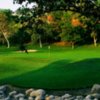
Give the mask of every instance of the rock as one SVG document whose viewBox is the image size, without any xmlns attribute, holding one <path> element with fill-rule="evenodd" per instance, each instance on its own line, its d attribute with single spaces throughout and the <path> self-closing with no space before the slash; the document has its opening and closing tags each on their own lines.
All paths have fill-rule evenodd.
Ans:
<svg viewBox="0 0 100 100">
<path fill-rule="evenodd" d="M 55 96 L 55 100 L 63 100 L 61 97 Z"/>
<path fill-rule="evenodd" d="M 28 95 L 33 91 L 35 90 L 32 88 L 27 90 L 26 89 L 25 94 Z"/>
<path fill-rule="evenodd" d="M 48 96 L 51 98 L 49 99 L 55 99 L 55 96 L 53 95 Z"/>
<path fill-rule="evenodd" d="M 45 95 L 45 91 L 43 89 L 39 89 L 37 90 L 33 90 L 30 94 L 31 98 L 33 95 L 33 97 L 40 96 L 44 96 Z"/>
<path fill-rule="evenodd" d="M 96 98 L 94 98 L 94 100 L 99 100 Z"/>
<path fill-rule="evenodd" d="M 19 100 L 25 100 L 24 97 L 19 97 Z"/>
<path fill-rule="evenodd" d="M 8 86 L 7 85 L 4 85 L 0 86 L 0 91 L 6 92 L 4 91 L 6 91 Z"/>
<path fill-rule="evenodd" d="M 17 94 L 17 91 L 13 91 L 8 94 L 9 96 L 13 96 Z"/>
<path fill-rule="evenodd" d="M 45 100 L 50 100 L 50 97 L 47 95 L 46 94 Z"/>
<path fill-rule="evenodd" d="M 0 91 L 0 99 L 4 98 L 4 92 L 2 91 Z"/>
<path fill-rule="evenodd" d="M 15 95 L 14 96 L 15 100 L 16 100 L 19 99 L 17 100 L 22 99 L 23 100 L 25 96 L 24 94 L 20 93 Z"/>
<path fill-rule="evenodd" d="M 33 97 L 29 96 L 28 99 L 29 100 L 34 100 Z"/>
<path fill-rule="evenodd" d="M 100 94 L 99 93 L 95 93 L 90 95 L 95 98 L 100 99 Z"/>
<path fill-rule="evenodd" d="M 89 96 L 88 94 L 85 98 L 85 100 L 93 100 L 95 98 L 89 94 Z"/>
<path fill-rule="evenodd" d="M 55 96 L 53 95 L 49 95 L 51 96 L 47 96 L 46 95 L 45 100 L 54 100 L 55 98 Z"/>
<path fill-rule="evenodd" d="M 100 93 L 100 85 L 98 84 L 94 84 L 91 90 L 91 93 Z"/>
<path fill-rule="evenodd" d="M 83 96 L 76 96 L 76 99 L 74 100 L 83 100 Z"/>
<path fill-rule="evenodd" d="M 63 100 L 68 99 L 72 97 L 70 94 L 66 94 L 62 96 L 62 98 Z"/>
<path fill-rule="evenodd" d="M 37 97 L 36 95 L 35 100 L 44 100 L 44 97 L 40 95 L 38 96 Z"/>
<path fill-rule="evenodd" d="M 4 99 L 6 100 L 11 100 L 11 98 L 9 96 Z"/>
</svg>

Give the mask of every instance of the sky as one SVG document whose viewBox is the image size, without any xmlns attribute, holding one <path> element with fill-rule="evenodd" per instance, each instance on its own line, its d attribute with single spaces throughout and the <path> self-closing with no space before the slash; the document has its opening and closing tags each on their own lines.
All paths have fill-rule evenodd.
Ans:
<svg viewBox="0 0 100 100">
<path fill-rule="evenodd" d="M 0 8 L 3 9 L 11 9 L 13 11 L 17 10 L 21 5 L 17 4 L 13 4 L 13 0 L 0 0 Z M 99 0 L 98 0 L 99 4 L 100 2 Z"/>
<path fill-rule="evenodd" d="M 13 4 L 13 0 L 0 0 L 0 9 L 11 9 L 13 11 L 17 10 L 21 5 L 17 4 Z"/>
</svg>

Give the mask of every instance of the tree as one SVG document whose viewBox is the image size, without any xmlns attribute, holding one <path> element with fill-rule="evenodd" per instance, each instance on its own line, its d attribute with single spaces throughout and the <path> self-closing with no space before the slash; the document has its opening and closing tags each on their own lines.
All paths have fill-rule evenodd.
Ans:
<svg viewBox="0 0 100 100">
<path fill-rule="evenodd" d="M 75 43 L 80 42 L 82 40 L 82 36 L 84 33 L 84 29 L 82 28 L 82 24 L 79 19 L 80 18 L 78 13 L 74 14 L 73 12 L 63 12 L 61 23 L 61 25 L 62 33 L 60 35 L 62 40 L 65 41 L 69 41 L 71 43 L 72 47 L 73 50 Z"/>
<path fill-rule="evenodd" d="M 97 45 L 97 40 L 99 40 L 98 36 L 99 38 L 100 25 L 100 23 L 99 22 L 95 24 L 93 22 L 92 25 L 91 33 L 90 34 L 93 39 L 94 46 L 96 47 Z"/>
<path fill-rule="evenodd" d="M 11 24 L 14 24 L 12 28 L 12 31 L 14 31 L 14 33 L 11 38 L 11 42 L 12 41 L 15 43 L 19 44 L 19 45 L 23 43 L 23 44 L 26 43 L 30 42 L 31 41 L 31 37 L 33 33 L 33 28 L 34 24 L 33 26 L 34 22 L 34 16 L 33 18 L 32 13 L 30 9 L 25 7 L 21 7 L 23 8 L 20 8 L 15 12 L 13 16 L 14 18 L 14 22 Z M 15 30 L 16 31 L 13 30 L 14 28 Z"/>
<path fill-rule="evenodd" d="M 48 12 L 52 11 L 56 11 L 60 10 L 64 11 L 62 10 L 69 11 L 67 10 L 77 12 L 83 14 L 81 15 L 90 16 L 94 16 L 95 18 L 99 18 L 100 14 L 99 11 L 100 13 L 100 1 L 98 0 L 54 0 L 56 1 L 50 0 L 27 0 L 29 2 L 27 3 L 36 3 L 37 5 L 37 9 L 36 7 L 37 14 Z M 13 0 L 15 4 L 16 3 L 20 3 L 21 4 L 25 1 L 27 1 L 25 0 Z"/>
<path fill-rule="evenodd" d="M 2 33 L 7 43 L 7 46 L 9 49 L 10 45 L 8 38 L 10 33 L 9 30 L 9 24 L 7 18 L 7 16 L 3 13 L 1 11 L 0 16 L 0 33 Z"/>
<path fill-rule="evenodd" d="M 86 34 L 83 35 L 87 35 L 83 37 L 89 37 L 88 38 L 88 40 L 92 38 L 94 39 L 92 40 L 94 44 L 94 46 L 97 46 L 97 41 L 99 38 L 99 34 L 100 26 L 99 28 L 100 24 L 98 20 L 99 19 L 94 18 L 93 16 L 89 17 L 89 18 L 85 16 L 81 16 L 80 20 L 81 20 L 82 25 L 81 26 L 86 30 Z M 86 38 L 84 38 L 84 39 L 85 39 Z"/>
<path fill-rule="evenodd" d="M 88 19 L 92 20 L 92 18 L 96 20 L 93 20 L 93 24 L 94 25 L 90 26 L 86 24 L 85 25 L 78 20 L 80 19 L 74 18 L 73 19 L 73 26 L 74 28 L 77 27 L 77 24 L 80 25 L 81 28 L 85 30 L 87 31 L 85 32 L 88 32 L 81 36 L 85 36 L 83 37 L 85 42 L 86 38 L 87 40 L 91 38 L 89 37 L 92 35 L 90 35 L 92 32 L 93 29 L 98 36 L 98 32 L 92 28 L 97 25 L 100 20 L 100 12 L 99 14 L 100 10 L 100 1 L 98 0 L 54 0 L 56 1 L 50 0 L 28 0 L 27 1 L 26 3 L 26 5 L 30 3 L 34 3 L 37 5 L 35 6 L 31 9 L 32 15 L 32 16 L 37 17 L 38 15 L 38 17 L 43 15 L 43 14 L 52 12 L 57 11 L 71 11 L 75 13 L 73 14 L 78 13 L 81 15 L 79 16 L 84 16 Z M 63 32 L 61 33 L 66 34 L 64 33 L 68 34 L 65 32 L 63 31 L 67 31 L 72 28 L 70 26 L 69 24 L 69 28 L 63 28 L 67 25 L 62 24 L 64 25 L 61 25 L 62 29 Z M 15 2 L 13 3 L 18 3 L 22 4 L 22 3 L 27 0 L 17 0 L 12 0 Z M 53 20 L 52 16 L 48 16 L 49 22 L 52 22 Z M 87 22 L 85 23 L 88 23 L 88 20 L 86 20 Z M 60 31 L 60 28 L 59 29 Z"/>
<path fill-rule="evenodd" d="M 75 43 L 80 42 L 81 38 L 82 38 L 81 35 L 85 33 L 82 32 L 84 32 L 82 28 L 83 27 L 77 26 L 78 27 L 69 26 L 71 27 L 67 26 L 66 27 L 65 29 L 62 29 L 62 32 L 61 37 L 63 41 L 69 41 L 71 44 L 73 50 L 75 46 Z"/>
<path fill-rule="evenodd" d="M 92 31 L 91 36 L 93 39 L 94 45 L 96 48 L 97 44 L 97 33 L 94 31 Z"/>
<path fill-rule="evenodd" d="M 0 12 L 0 33 L 2 33 L 4 38 L 5 39 L 7 43 L 7 45 L 8 49 L 13 41 L 13 37 L 15 34 L 15 32 L 16 34 L 21 26 L 22 28 L 21 23 L 18 22 L 17 24 L 18 18 L 15 14 L 16 13 L 14 13 L 10 10 L 1 9 Z"/>
</svg>

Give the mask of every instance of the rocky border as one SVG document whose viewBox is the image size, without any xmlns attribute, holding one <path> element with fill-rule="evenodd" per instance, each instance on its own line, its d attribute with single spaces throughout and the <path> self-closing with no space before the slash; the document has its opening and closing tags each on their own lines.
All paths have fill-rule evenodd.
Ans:
<svg viewBox="0 0 100 100">
<path fill-rule="evenodd" d="M 25 89 L 14 87 L 10 85 L 4 85 L 0 86 L 0 100 L 100 100 L 100 85 L 98 84 L 94 84 L 92 88 L 90 89 L 91 88 L 83 89 L 71 90 L 65 91 L 67 90 L 61 91 L 57 91 L 49 90 L 51 91 L 46 91 L 43 89 L 35 89 L 31 88 L 29 89 Z"/>
</svg>

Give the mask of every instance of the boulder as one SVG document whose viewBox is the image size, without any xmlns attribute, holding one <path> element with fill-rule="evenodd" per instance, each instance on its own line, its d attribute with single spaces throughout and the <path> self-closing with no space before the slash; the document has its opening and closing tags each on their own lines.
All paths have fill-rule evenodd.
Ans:
<svg viewBox="0 0 100 100">
<path fill-rule="evenodd" d="M 28 95 L 33 91 L 35 90 L 32 88 L 29 89 L 25 91 L 25 94 Z"/>
<path fill-rule="evenodd" d="M 95 98 L 100 99 L 100 94 L 99 93 L 95 93 L 90 95 Z"/>
<path fill-rule="evenodd" d="M 3 85 L 1 86 L 0 87 L 0 91 L 6 91 L 6 90 L 8 86 L 7 85 Z"/>
<path fill-rule="evenodd" d="M 45 98 L 45 100 L 54 100 L 55 98 L 55 96 L 53 95 L 48 96 L 48 94 Z"/>
<path fill-rule="evenodd" d="M 62 96 L 62 98 L 63 100 L 68 99 L 72 97 L 70 94 L 66 94 Z"/>
<path fill-rule="evenodd" d="M 83 100 L 83 96 L 76 96 L 76 99 L 74 100 Z"/>
<path fill-rule="evenodd" d="M 20 93 L 15 95 L 14 96 L 15 99 L 24 98 L 26 96 L 24 94 Z"/>
<path fill-rule="evenodd" d="M 55 96 L 55 100 L 63 100 L 61 97 L 57 96 Z"/>
<path fill-rule="evenodd" d="M 94 98 L 94 100 L 99 100 L 96 98 Z"/>
<path fill-rule="evenodd" d="M 0 91 L 0 99 L 4 98 L 4 92 L 2 91 Z"/>
<path fill-rule="evenodd" d="M 11 100 L 11 98 L 10 97 L 6 97 L 6 98 L 3 99 L 5 100 Z"/>
<path fill-rule="evenodd" d="M 93 100 L 95 98 L 89 94 L 89 96 L 88 94 L 85 98 L 85 100 Z"/>
<path fill-rule="evenodd" d="M 11 91 L 11 93 L 10 91 L 8 95 L 10 96 L 13 96 L 17 94 L 17 91 Z"/>
<path fill-rule="evenodd" d="M 100 93 L 100 85 L 98 84 L 94 84 L 91 90 L 91 93 Z"/>
<path fill-rule="evenodd" d="M 33 97 L 29 96 L 28 99 L 29 100 L 34 100 Z"/>
<path fill-rule="evenodd" d="M 33 97 L 40 96 L 44 96 L 45 94 L 45 90 L 41 89 L 37 89 L 39 90 L 34 90 L 31 92 L 30 93 L 31 98 L 33 95 Z"/>
<path fill-rule="evenodd" d="M 41 95 L 37 96 L 36 95 L 35 100 L 44 100 L 45 98 Z"/>
<path fill-rule="evenodd" d="M 19 100 L 25 100 L 24 97 L 19 97 Z"/>
</svg>

